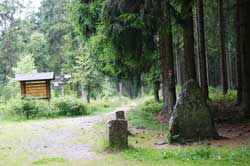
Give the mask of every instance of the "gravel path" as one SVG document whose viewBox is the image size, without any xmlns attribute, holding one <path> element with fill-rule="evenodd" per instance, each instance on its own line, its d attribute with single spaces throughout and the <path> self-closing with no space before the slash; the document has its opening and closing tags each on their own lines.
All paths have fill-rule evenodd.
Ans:
<svg viewBox="0 0 250 166">
<path fill-rule="evenodd" d="M 88 116 L 84 117 L 63 119 L 57 119 L 42 121 L 28 122 L 24 126 L 20 126 L 21 129 L 22 127 L 27 135 L 31 135 L 29 139 L 25 139 L 25 141 L 20 141 L 20 146 L 15 150 L 24 150 L 30 153 L 43 153 L 52 157 L 60 157 L 64 158 L 68 160 L 74 160 L 93 159 L 97 155 L 92 146 L 88 141 L 85 142 L 77 141 L 76 138 L 84 137 L 84 131 L 89 130 L 93 127 L 96 123 L 109 120 L 114 118 L 115 111 L 120 110 L 128 111 L 136 106 L 136 103 L 132 103 L 123 107 L 119 108 L 112 112 L 93 116 Z M 31 156 L 30 160 L 36 160 L 35 156 Z M 29 124 L 32 128 L 25 129 Z"/>
</svg>

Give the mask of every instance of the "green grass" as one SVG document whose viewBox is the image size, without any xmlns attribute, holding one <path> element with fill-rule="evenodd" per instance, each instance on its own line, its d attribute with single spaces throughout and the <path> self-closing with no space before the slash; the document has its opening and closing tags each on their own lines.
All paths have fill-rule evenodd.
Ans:
<svg viewBox="0 0 250 166">
<path fill-rule="evenodd" d="M 128 119 L 131 124 L 136 128 L 146 129 L 153 130 L 166 130 L 167 128 L 167 126 L 165 126 L 158 121 L 155 117 L 155 114 L 161 111 L 162 107 L 162 104 L 160 103 L 154 103 L 151 99 L 147 99 L 145 102 L 135 109 L 130 111 L 128 115 Z"/>
<path fill-rule="evenodd" d="M 58 158 L 46 158 L 38 160 L 32 163 L 36 165 L 40 165 L 43 164 L 41 165 L 47 164 L 58 163 L 59 161 L 59 163 L 67 161 L 63 158 L 62 158 L 56 157 Z"/>
<path fill-rule="evenodd" d="M 211 87 L 209 87 L 209 96 L 210 102 L 209 100 L 209 105 L 222 108 L 234 106 L 236 104 L 237 96 L 237 91 L 235 90 L 228 90 L 228 93 L 225 95 L 223 95 L 222 90 L 221 88 Z"/>
<path fill-rule="evenodd" d="M 102 113 L 113 111 L 115 108 L 120 107 L 123 105 L 128 104 L 131 100 L 129 98 L 120 96 L 115 96 L 117 97 L 105 98 L 104 98 L 96 100 L 92 100 L 91 103 L 87 104 L 86 103 L 87 110 L 89 115 L 96 115 Z"/>
<path fill-rule="evenodd" d="M 122 153 L 124 159 L 132 161 L 150 162 L 154 161 L 163 162 L 172 162 L 181 163 L 189 165 L 210 165 L 210 164 L 223 166 L 224 165 L 233 165 L 246 166 L 250 164 L 250 159 L 249 161 L 250 153 L 250 147 L 232 149 L 213 147 L 203 146 L 201 147 L 191 148 L 189 147 L 170 150 L 162 149 L 145 149 L 140 148 L 128 150 Z M 180 164 L 175 164 L 178 165 Z"/>
</svg>

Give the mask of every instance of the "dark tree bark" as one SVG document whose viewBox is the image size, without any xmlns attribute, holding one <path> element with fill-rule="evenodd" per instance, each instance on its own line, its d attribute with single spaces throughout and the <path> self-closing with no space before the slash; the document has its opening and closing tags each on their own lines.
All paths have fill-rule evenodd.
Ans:
<svg viewBox="0 0 250 166">
<path fill-rule="evenodd" d="M 154 93 L 154 101 L 157 103 L 161 102 L 160 101 L 159 94 L 160 86 L 160 82 L 161 81 L 158 80 L 154 81 L 153 87 Z"/>
<path fill-rule="evenodd" d="M 193 21 L 192 2 L 188 2 L 190 3 L 183 3 L 182 10 L 184 21 L 183 30 L 184 48 L 185 69 L 185 81 L 192 79 L 196 81 L 197 81 L 196 76 L 195 56 L 194 51 L 194 28 Z"/>
<path fill-rule="evenodd" d="M 88 103 L 90 103 L 90 95 L 91 91 L 90 93 L 90 87 L 88 85 L 87 92 L 87 96 L 86 94 L 87 102 Z"/>
<path fill-rule="evenodd" d="M 225 31 L 224 14 L 224 9 L 223 0 L 218 0 L 218 7 L 219 25 L 219 39 L 220 57 L 220 64 L 221 80 L 221 84 L 223 89 L 223 93 L 224 95 L 226 94 L 228 90 L 227 73 L 227 68 L 225 46 Z"/>
<path fill-rule="evenodd" d="M 240 32 L 240 40 L 241 52 L 242 76 L 242 100 L 241 104 L 246 117 L 250 115 L 250 69 L 249 71 L 250 63 L 250 18 L 249 20 L 250 12 L 250 1 L 248 0 L 241 0 L 240 3 L 240 19 L 241 23 Z"/>
<path fill-rule="evenodd" d="M 161 3 L 161 20 L 159 32 L 160 57 L 161 69 L 162 80 L 163 84 L 164 102 L 164 108 L 163 112 L 167 112 L 168 115 L 172 115 L 171 114 L 173 110 L 173 107 L 176 101 L 176 93 L 174 77 L 174 71 L 173 54 L 173 50 L 172 31 L 171 20 L 169 8 L 164 0 Z"/>
<path fill-rule="evenodd" d="M 194 19 L 194 28 L 195 26 L 194 30 L 195 29 L 194 33 L 195 39 L 195 50 L 196 54 L 195 56 L 196 62 L 195 60 L 196 65 L 197 73 L 196 71 L 197 76 L 196 76 L 198 84 L 199 84 L 200 87 L 201 85 L 200 70 L 200 59 L 199 61 L 200 57 L 199 58 L 200 54 L 200 43 L 199 30 L 199 26 L 198 21 L 199 23 L 198 16 L 198 8 L 196 7 Z"/>
<path fill-rule="evenodd" d="M 198 39 L 199 45 L 199 60 L 200 64 L 199 65 L 200 69 L 200 73 L 201 89 L 203 94 L 207 99 L 208 97 L 208 87 L 207 74 L 207 70 L 206 53 L 205 37 L 204 22 L 204 15 L 203 4 L 203 0 L 197 0 L 197 5 L 198 25 L 198 33 L 199 41 Z"/>
<path fill-rule="evenodd" d="M 176 41 L 177 39 L 177 41 L 175 49 L 176 49 L 176 54 L 175 56 L 176 60 L 175 58 L 176 65 L 176 69 L 177 83 L 178 85 L 182 85 L 182 79 L 181 68 L 180 53 L 180 47 L 179 49 L 180 45 L 179 47 L 180 43 L 178 35 Z"/>
<path fill-rule="evenodd" d="M 242 77 L 241 72 L 242 74 L 241 67 L 241 54 L 240 37 L 240 1 L 242 0 L 236 0 L 236 15 L 235 19 L 236 31 L 236 55 L 237 71 L 237 105 L 239 105 L 241 103 L 242 99 Z"/>
<path fill-rule="evenodd" d="M 232 73 L 231 57 L 231 46 L 229 42 L 227 52 L 227 59 L 226 57 L 227 63 L 227 74 L 228 82 L 227 80 L 228 84 L 228 88 L 230 89 L 233 88 Z"/>
</svg>

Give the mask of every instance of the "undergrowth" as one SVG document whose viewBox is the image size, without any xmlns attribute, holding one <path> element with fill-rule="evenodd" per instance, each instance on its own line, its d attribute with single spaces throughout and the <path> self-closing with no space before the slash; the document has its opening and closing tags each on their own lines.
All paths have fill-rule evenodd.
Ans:
<svg viewBox="0 0 250 166">
<path fill-rule="evenodd" d="M 83 100 L 75 97 L 69 96 L 63 97 L 55 97 L 49 102 L 46 100 L 28 99 L 14 98 L 5 103 L 0 104 L 0 116 L 5 119 L 10 120 L 23 120 L 28 119 L 51 118 L 62 117 L 69 116 L 67 117 L 76 116 L 89 115 L 93 115 L 105 112 L 112 111 L 113 109 L 129 102 L 129 99 L 124 97 L 116 97 L 104 98 L 94 101 L 87 103 Z"/>
<path fill-rule="evenodd" d="M 155 117 L 155 115 L 161 111 L 163 106 L 163 104 L 161 103 L 153 103 L 155 102 L 151 99 L 147 99 L 143 104 L 144 105 L 139 106 L 135 109 L 130 111 L 128 115 L 128 119 L 129 121 L 134 127 L 142 129 L 157 130 L 166 130 L 166 126 L 165 126 L 158 121 Z"/>
<path fill-rule="evenodd" d="M 214 106 L 227 107 L 228 107 L 232 106 L 236 104 L 237 95 L 237 91 L 235 90 L 228 90 L 228 93 L 224 95 L 221 88 L 209 87 L 209 99 L 210 99 L 209 103 Z"/>
</svg>

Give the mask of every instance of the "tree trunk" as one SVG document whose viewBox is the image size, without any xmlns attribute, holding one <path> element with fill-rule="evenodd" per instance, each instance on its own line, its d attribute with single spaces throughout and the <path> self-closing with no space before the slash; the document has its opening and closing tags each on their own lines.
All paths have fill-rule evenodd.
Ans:
<svg viewBox="0 0 250 166">
<path fill-rule="evenodd" d="M 197 0 L 197 8 L 198 22 L 198 26 L 199 48 L 200 46 L 199 53 L 199 59 L 200 75 L 199 75 L 201 83 L 201 89 L 204 96 L 208 99 L 208 88 L 207 73 L 207 69 L 206 52 L 205 38 L 204 21 L 204 15 L 203 4 L 203 0 Z"/>
<path fill-rule="evenodd" d="M 160 55 L 161 59 L 160 58 L 161 68 L 161 72 L 163 83 L 164 103 L 164 108 L 163 112 L 167 113 L 170 116 L 173 110 L 173 107 L 176 101 L 176 96 L 174 76 L 174 71 L 173 54 L 172 31 L 171 20 L 169 8 L 163 0 L 161 4 L 161 10 L 162 11 L 161 18 L 161 24 L 159 32 L 160 51 Z"/>
<path fill-rule="evenodd" d="M 90 103 L 90 87 L 88 85 L 87 92 L 87 96 L 86 94 L 87 102 L 88 103 Z"/>
<path fill-rule="evenodd" d="M 144 76 L 145 75 L 141 74 L 141 96 L 144 96 L 145 94 L 145 89 Z"/>
<path fill-rule="evenodd" d="M 218 7 L 219 25 L 219 34 L 220 58 L 220 64 L 221 80 L 221 84 L 223 89 L 223 93 L 224 95 L 227 94 L 228 89 L 227 76 L 227 68 L 225 48 L 225 32 L 224 15 L 224 11 L 223 6 L 224 8 L 223 1 L 224 0 L 218 0 Z"/>
<path fill-rule="evenodd" d="M 119 93 L 121 97 L 123 94 L 123 85 L 122 80 L 119 84 Z"/>
<path fill-rule="evenodd" d="M 195 48 L 196 52 L 195 58 L 196 59 L 195 63 L 196 61 L 196 67 L 197 71 L 196 76 L 199 86 L 201 86 L 200 70 L 200 56 L 199 58 L 200 54 L 200 39 L 199 35 L 200 35 L 199 31 L 199 27 L 198 12 L 198 8 L 196 7 L 194 20 L 195 30 L 195 40 L 196 38 L 195 42 L 196 44 Z"/>
<path fill-rule="evenodd" d="M 154 86 L 153 84 L 154 88 L 153 87 L 154 90 L 154 100 L 157 104 L 158 103 L 160 102 L 159 95 L 160 85 L 160 81 L 156 80 L 155 82 L 154 80 Z"/>
<path fill-rule="evenodd" d="M 194 31 L 193 18 L 192 7 L 192 3 L 190 2 L 191 3 L 187 6 L 183 6 L 182 9 L 184 20 L 183 34 L 184 42 L 184 50 L 185 68 L 185 81 L 192 79 L 196 81 L 197 81 L 196 76 L 195 56 L 194 51 Z"/>
<path fill-rule="evenodd" d="M 228 84 L 228 88 L 231 89 L 233 88 L 232 73 L 231 58 L 231 46 L 229 42 L 228 44 L 228 46 L 227 51 L 228 49 L 227 54 L 227 72 Z"/>
<path fill-rule="evenodd" d="M 208 48 L 206 44 L 206 68 L 207 74 L 206 72 L 207 80 L 208 88 L 210 86 L 210 82 L 209 73 L 208 58 Z M 208 94 L 209 96 L 209 93 Z"/>
<path fill-rule="evenodd" d="M 236 0 L 236 15 L 235 19 L 236 31 L 236 55 L 237 71 L 237 104 L 238 106 L 241 102 L 242 98 L 242 77 L 241 72 L 242 74 L 241 67 L 241 54 L 240 37 L 240 1 L 242 0 Z"/>
<path fill-rule="evenodd" d="M 180 56 L 180 50 L 179 46 L 180 42 L 178 37 L 177 37 L 176 52 L 176 57 L 175 55 L 176 59 L 175 60 L 176 64 L 176 68 L 177 82 L 178 85 L 182 85 L 182 80 L 181 76 L 182 78 L 181 71 Z"/>
<path fill-rule="evenodd" d="M 240 38 L 241 44 L 240 42 L 241 50 L 241 54 L 242 60 L 241 58 L 242 70 L 242 107 L 244 112 L 246 116 L 249 116 L 250 114 L 250 72 L 249 68 L 250 64 L 250 21 L 249 17 L 250 13 L 250 1 L 248 0 L 241 0 L 240 9 L 240 19 L 241 23 L 240 32 Z"/>
</svg>

